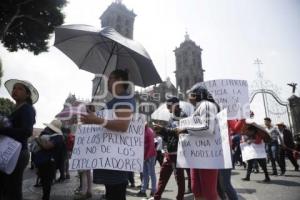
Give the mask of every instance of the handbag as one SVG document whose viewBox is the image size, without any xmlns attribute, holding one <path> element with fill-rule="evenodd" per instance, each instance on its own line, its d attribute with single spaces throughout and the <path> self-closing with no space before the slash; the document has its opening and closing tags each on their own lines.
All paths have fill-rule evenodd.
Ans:
<svg viewBox="0 0 300 200">
<path fill-rule="evenodd" d="M 21 143 L 7 136 L 0 135 L 0 171 L 1 171 L 9 175 L 10 174 L 13 172 L 16 166 L 20 153 L 22 147 Z"/>
</svg>

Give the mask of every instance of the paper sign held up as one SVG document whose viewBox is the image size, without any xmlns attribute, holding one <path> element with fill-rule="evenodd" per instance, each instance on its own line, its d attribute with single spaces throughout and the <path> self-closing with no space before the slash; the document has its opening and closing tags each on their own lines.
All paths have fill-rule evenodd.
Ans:
<svg viewBox="0 0 300 200">
<path fill-rule="evenodd" d="M 205 87 L 210 93 L 216 102 L 221 108 L 221 110 L 226 108 L 228 115 L 228 120 L 235 119 L 244 119 L 249 118 L 250 114 L 250 108 L 249 97 L 248 84 L 246 80 L 218 79 L 220 80 L 213 80 L 197 83 L 197 85 Z"/>
<path fill-rule="evenodd" d="M 75 141 L 72 156 L 69 162 L 69 169 L 72 170 L 97 169 L 107 169 L 125 171 L 133 171 L 142 172 L 143 168 L 144 150 L 144 136 L 145 116 L 140 114 L 135 114 L 132 118 L 127 132 L 125 133 L 117 132 L 109 130 L 97 125 L 82 125 L 78 127 L 75 136 Z M 113 110 L 107 110 L 96 114 L 99 116 L 104 116 L 108 119 L 113 119 Z"/>
<path fill-rule="evenodd" d="M 179 139 L 177 155 L 177 166 L 181 168 L 207 169 L 217 169 L 232 168 L 231 155 L 229 141 L 227 121 L 227 114 L 226 110 L 222 110 L 217 116 L 215 134 L 208 134 L 204 135 L 200 133 L 197 135 L 190 135 L 186 134 L 180 135 Z"/>
<path fill-rule="evenodd" d="M 261 144 L 257 144 L 251 143 L 252 144 L 242 143 L 240 144 L 242 155 L 242 160 L 245 161 L 253 159 L 264 158 L 266 158 L 267 157 L 265 147 L 265 143 L 262 142 Z"/>
<path fill-rule="evenodd" d="M 9 137 L 5 136 L 0 136 L 0 171 L 2 171 L 6 173 L 7 174 L 11 174 L 15 168 L 15 167 L 17 163 L 22 146 L 19 142 Z"/>
</svg>

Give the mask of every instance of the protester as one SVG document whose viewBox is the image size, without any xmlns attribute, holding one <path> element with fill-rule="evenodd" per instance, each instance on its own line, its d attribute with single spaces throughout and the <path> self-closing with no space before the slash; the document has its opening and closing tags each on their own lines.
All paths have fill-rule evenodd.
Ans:
<svg viewBox="0 0 300 200">
<path fill-rule="evenodd" d="M 32 105 L 37 102 L 39 97 L 38 92 L 31 83 L 21 80 L 14 79 L 10 79 L 4 84 L 9 93 L 16 103 L 15 109 L 9 118 L 11 125 L 10 127 L 4 127 L 0 128 L 0 135 L 5 135 L 14 139 L 22 144 L 21 150 L 16 166 L 14 170 L 10 175 L 0 172 L 0 199 L 5 200 L 22 200 L 22 190 L 23 174 L 26 167 L 29 161 L 28 143 L 27 142 L 28 138 L 32 135 L 33 130 L 33 126 L 35 123 L 35 118 L 36 114 L 35 110 Z"/>
<path fill-rule="evenodd" d="M 178 125 L 178 120 L 187 116 L 181 109 L 179 105 L 179 99 L 176 97 L 172 97 L 167 100 L 167 107 L 169 111 L 173 115 L 169 123 L 169 127 L 164 127 L 158 124 L 154 125 L 154 129 L 157 133 L 163 137 L 163 141 L 167 144 L 167 152 L 165 152 L 165 156 L 164 161 L 161 167 L 157 190 L 154 196 L 154 200 L 160 200 L 163 193 L 170 177 L 173 171 L 174 173 L 175 179 L 177 183 L 178 189 L 176 200 L 184 200 L 185 183 L 184 174 L 184 169 L 176 167 L 177 154 L 178 140 L 178 135 L 176 135 L 176 128 Z"/>
<path fill-rule="evenodd" d="M 60 176 L 59 177 L 56 181 L 56 182 L 60 183 L 64 182 L 66 178 L 65 169 L 66 166 L 65 165 L 67 158 L 68 160 L 67 155 L 66 138 L 67 137 L 63 134 L 67 134 L 63 132 L 62 131 L 63 142 L 59 147 L 59 151 L 60 153 L 57 161 L 57 168 L 59 171 Z M 62 129 L 63 131 L 63 128 Z"/>
<path fill-rule="evenodd" d="M 66 179 L 70 179 L 69 166 L 69 160 L 71 157 L 73 149 L 75 139 L 75 135 L 72 133 L 70 129 L 66 129 L 67 135 L 66 144 L 67 154 L 67 158 L 65 162 L 65 167 Z"/>
<path fill-rule="evenodd" d="M 260 130 L 255 126 L 254 125 L 250 125 L 246 127 L 246 135 L 242 136 L 244 137 L 244 142 L 245 142 L 249 144 L 255 143 L 253 144 L 262 144 L 263 142 L 263 140 L 260 134 L 259 133 Z M 259 158 L 255 159 L 247 160 L 248 164 L 246 177 L 241 180 L 248 181 L 250 181 L 250 176 L 252 172 L 253 164 L 254 160 L 258 160 L 257 161 L 263 170 L 265 175 L 265 179 L 262 181 L 266 182 L 270 182 L 269 173 L 268 175 L 266 160 L 265 158 Z"/>
<path fill-rule="evenodd" d="M 209 92 L 205 88 L 201 86 L 195 85 L 188 91 L 189 95 L 189 101 L 197 108 L 193 114 L 195 116 L 200 116 L 203 123 L 203 128 L 199 129 L 195 129 L 193 128 L 185 130 L 178 130 L 179 132 L 184 133 L 192 134 L 201 137 L 201 134 L 212 134 L 215 126 L 215 118 L 220 109 L 214 100 Z M 191 169 L 192 190 L 194 194 L 195 200 L 198 200 L 202 198 L 212 200 L 217 200 L 218 198 L 217 186 L 218 174 L 218 170 L 214 169 Z"/>
<path fill-rule="evenodd" d="M 156 178 L 155 169 L 156 155 L 156 151 L 154 142 L 154 138 L 155 134 L 153 130 L 146 123 L 145 128 L 145 132 L 144 151 L 144 158 L 143 173 L 143 177 L 142 186 L 140 192 L 136 194 L 139 197 L 147 197 L 146 192 L 147 189 L 149 184 L 149 176 L 151 179 L 151 190 L 150 197 L 153 197 L 156 191 Z"/>
<path fill-rule="evenodd" d="M 219 182 L 221 183 L 222 187 L 222 188 L 230 200 L 238 200 L 237 192 L 236 191 L 232 185 L 231 182 L 231 169 L 220 169 L 219 172 Z M 232 136 L 236 135 L 241 132 L 241 130 L 245 124 L 245 120 L 228 120 L 228 129 L 229 137 Z M 230 143 L 230 144 L 232 148 L 232 143 Z M 224 196 L 223 194 L 222 196 Z M 219 193 L 220 195 L 220 192 Z"/>
<path fill-rule="evenodd" d="M 60 120 L 54 120 L 49 124 L 45 124 L 46 128 L 42 131 L 40 135 L 36 140 L 37 144 L 41 147 L 41 150 L 37 152 L 34 158 L 34 162 L 38 169 L 38 172 L 41 180 L 43 191 L 43 195 L 42 200 L 49 200 L 50 198 L 51 186 L 55 177 L 56 170 L 60 163 L 60 159 L 61 149 L 64 143 L 63 139 L 63 135 L 61 130 L 62 124 Z"/>
<path fill-rule="evenodd" d="M 271 123 L 271 119 L 267 117 L 264 120 L 265 125 L 268 132 L 271 137 L 271 141 L 267 144 L 267 152 L 271 161 L 273 172 L 271 175 L 278 175 L 276 167 L 276 162 L 277 162 L 281 170 L 281 174 L 284 174 L 285 172 L 282 164 L 279 159 L 279 141 L 280 143 L 282 142 L 282 138 L 280 136 L 279 130 L 274 126 Z"/>
<path fill-rule="evenodd" d="M 296 159 L 294 158 L 293 153 L 293 152 L 295 148 L 295 144 L 293 138 L 292 132 L 288 129 L 284 123 L 279 123 L 277 125 L 281 134 L 282 134 L 282 143 L 280 143 L 280 151 L 279 155 L 280 159 L 280 163 L 282 164 L 283 170 L 283 174 L 281 175 L 284 175 L 285 170 L 286 172 L 286 166 L 285 159 L 286 155 L 295 168 L 295 171 L 299 171 L 299 166 Z"/>
<path fill-rule="evenodd" d="M 106 104 L 106 109 L 112 109 L 115 113 L 116 119 L 110 120 L 103 118 L 97 117 L 95 114 L 91 113 L 87 115 L 82 115 L 81 120 L 84 124 L 97 124 L 102 125 L 106 128 L 113 131 L 126 132 L 128 128 L 132 115 L 135 110 L 135 101 L 133 95 L 129 95 L 127 91 L 128 87 L 128 73 L 124 70 L 116 69 L 109 75 L 108 84 L 107 84 L 109 92 L 111 92 L 114 98 Z M 106 200 L 126 200 L 126 188 L 128 180 L 128 172 L 124 171 L 113 170 L 95 169 L 93 177 L 94 177 L 94 183 L 101 184 L 105 184 L 106 194 Z"/>
<path fill-rule="evenodd" d="M 80 200 L 87 199 L 92 197 L 92 179 L 91 170 L 81 170 L 79 171 L 80 181 L 80 186 L 79 190 L 75 193 L 76 195 L 74 199 L 76 200 L 76 199 Z M 87 113 L 94 114 L 95 114 L 95 106 L 91 104 L 87 104 L 89 105 L 86 105 L 86 109 Z"/>
</svg>

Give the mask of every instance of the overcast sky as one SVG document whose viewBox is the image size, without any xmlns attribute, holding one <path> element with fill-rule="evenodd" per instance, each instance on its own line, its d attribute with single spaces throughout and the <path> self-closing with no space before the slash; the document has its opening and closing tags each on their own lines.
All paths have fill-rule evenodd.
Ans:
<svg viewBox="0 0 300 200">
<path fill-rule="evenodd" d="M 254 59 L 259 58 L 264 62 L 261 67 L 265 77 L 281 88 L 281 96 L 283 100 L 291 95 L 291 89 L 285 85 L 289 82 L 299 82 L 300 62 L 299 58 L 300 52 L 300 0 L 294 0 L 167 0 L 124 0 L 123 2 L 129 9 L 133 9 L 137 15 L 134 26 L 134 39 L 142 43 L 147 50 L 163 80 L 169 76 L 174 84 L 175 57 L 173 50 L 183 42 L 186 30 L 192 39 L 203 49 L 202 56 L 203 65 L 206 80 L 225 78 L 248 80 L 250 84 L 256 79 L 257 66 L 253 65 Z M 50 47 L 49 52 L 36 56 L 26 51 L 19 51 L 15 53 L 9 53 L 1 45 L 0 54 L 3 63 L 4 75 L 2 82 L 11 78 L 17 78 L 31 81 L 36 87 L 40 94 L 40 100 L 35 106 L 37 113 L 37 127 L 42 127 L 42 123 L 48 123 L 61 110 L 64 102 L 69 93 L 75 93 L 78 97 L 90 99 L 93 75 L 81 70 L 61 52 L 54 47 Z M 102 13 L 113 1 L 109 0 L 69 0 L 68 4 L 63 11 L 66 15 L 65 24 L 88 24 L 100 28 L 100 22 L 99 18 Z M 0 91 L 0 97 L 10 97 L 2 85 Z M 49 45 L 53 45 L 53 38 Z"/>
</svg>

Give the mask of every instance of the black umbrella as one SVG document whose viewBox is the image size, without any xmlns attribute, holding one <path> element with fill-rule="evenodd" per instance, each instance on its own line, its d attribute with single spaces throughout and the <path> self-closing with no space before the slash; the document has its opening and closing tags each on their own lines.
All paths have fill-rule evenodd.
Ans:
<svg viewBox="0 0 300 200">
<path fill-rule="evenodd" d="M 136 85 L 143 87 L 147 87 L 147 86 L 162 82 L 160 77 L 150 57 L 142 45 L 133 40 L 126 38 L 110 27 L 106 27 L 100 30 L 88 25 L 64 25 L 56 28 L 55 31 L 55 41 L 54 45 L 70 58 L 79 68 L 95 74 L 107 74 L 115 69 L 126 69 L 129 73 L 129 80 L 133 82 Z M 101 78 L 95 92 L 95 94 L 100 84 Z"/>
</svg>

